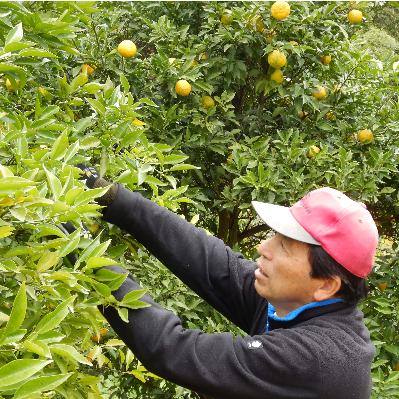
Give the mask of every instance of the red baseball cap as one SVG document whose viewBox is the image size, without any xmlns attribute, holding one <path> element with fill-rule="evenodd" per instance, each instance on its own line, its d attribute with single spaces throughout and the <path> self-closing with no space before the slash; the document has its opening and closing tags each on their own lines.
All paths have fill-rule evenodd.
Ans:
<svg viewBox="0 0 399 399">
<path fill-rule="evenodd" d="M 329 187 L 324 187 L 310 192 L 292 206 L 286 207 L 273 204 L 252 201 L 252 205 L 261 219 L 274 230 L 286 236 L 296 240 L 315 245 L 319 245 L 335 260 L 346 269 L 356 276 L 364 278 L 371 272 L 378 243 L 378 232 L 374 220 L 364 204 L 354 201 L 341 192 Z"/>
</svg>

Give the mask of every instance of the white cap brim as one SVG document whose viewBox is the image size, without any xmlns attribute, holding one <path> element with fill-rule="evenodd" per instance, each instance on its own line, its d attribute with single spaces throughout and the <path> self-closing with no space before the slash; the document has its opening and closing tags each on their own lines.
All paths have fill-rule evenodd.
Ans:
<svg viewBox="0 0 399 399">
<path fill-rule="evenodd" d="M 295 240 L 315 245 L 322 245 L 312 237 L 298 222 L 294 217 L 288 207 L 268 203 L 264 203 L 256 201 L 252 201 L 252 205 L 260 218 L 270 227 L 277 232 Z"/>
</svg>

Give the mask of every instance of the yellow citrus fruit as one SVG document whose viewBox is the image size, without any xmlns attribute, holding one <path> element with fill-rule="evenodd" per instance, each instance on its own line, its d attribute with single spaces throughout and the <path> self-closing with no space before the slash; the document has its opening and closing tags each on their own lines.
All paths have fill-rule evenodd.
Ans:
<svg viewBox="0 0 399 399">
<path fill-rule="evenodd" d="M 317 86 L 316 91 L 315 89 L 312 93 L 312 96 L 318 100 L 321 100 L 327 97 L 327 91 L 325 87 L 321 86 Z"/>
<path fill-rule="evenodd" d="M 183 96 L 188 96 L 190 93 L 192 89 L 191 84 L 186 80 L 182 79 L 182 80 L 177 81 L 175 85 L 175 90 L 178 95 Z"/>
<path fill-rule="evenodd" d="M 380 282 L 378 285 L 379 289 L 382 291 L 383 291 L 388 287 L 388 283 L 386 282 Z"/>
<path fill-rule="evenodd" d="M 308 153 L 308 157 L 311 158 L 315 157 L 320 151 L 320 148 L 314 145 L 313 145 L 309 148 Z"/>
<path fill-rule="evenodd" d="M 221 17 L 220 22 L 225 26 L 230 25 L 232 23 L 233 19 L 232 15 L 228 13 L 224 13 Z"/>
<path fill-rule="evenodd" d="M 99 343 L 100 343 L 101 339 L 101 336 L 97 335 L 92 335 L 90 338 L 92 342 Z"/>
<path fill-rule="evenodd" d="M 49 95 L 49 94 L 48 90 L 43 87 L 39 87 L 38 90 L 38 91 L 41 95 L 45 97 Z"/>
<path fill-rule="evenodd" d="M 90 362 L 94 361 L 93 360 L 93 359 L 95 352 L 94 350 L 90 350 L 86 356 L 86 359 Z"/>
<path fill-rule="evenodd" d="M 336 118 L 335 114 L 331 111 L 329 111 L 325 114 L 325 118 L 328 120 L 332 121 L 336 119 Z"/>
<path fill-rule="evenodd" d="M 284 77 L 282 71 L 279 69 L 277 69 L 271 74 L 270 79 L 276 82 L 277 83 L 282 83 L 284 79 Z"/>
<path fill-rule="evenodd" d="M 87 64 L 83 64 L 82 68 L 81 69 L 83 73 L 85 73 L 90 76 L 94 71 L 94 69 L 91 65 Z"/>
<path fill-rule="evenodd" d="M 285 54 L 278 50 L 275 50 L 268 54 L 268 63 L 275 69 L 279 69 L 285 66 L 287 62 L 287 60 Z"/>
<path fill-rule="evenodd" d="M 399 371 L 399 361 L 397 362 L 393 365 L 393 370 L 395 371 Z"/>
<path fill-rule="evenodd" d="M 194 59 L 191 64 L 190 67 L 193 67 L 198 65 L 198 61 Z"/>
<path fill-rule="evenodd" d="M 323 56 L 322 56 L 321 60 L 324 65 L 326 65 L 330 64 L 332 60 L 332 56 L 330 55 L 325 55 Z"/>
<path fill-rule="evenodd" d="M 201 102 L 202 106 L 206 109 L 210 109 L 210 108 L 214 107 L 215 103 L 212 97 L 210 96 L 203 96 L 201 100 Z"/>
<path fill-rule="evenodd" d="M 348 21 L 352 24 L 359 24 L 362 22 L 363 16 L 363 15 L 361 11 L 356 9 L 353 9 L 349 11 L 348 16 Z"/>
<path fill-rule="evenodd" d="M 109 331 L 108 328 L 100 328 L 100 332 L 99 330 L 101 336 L 103 337 L 103 336 L 107 335 Z"/>
<path fill-rule="evenodd" d="M 199 58 L 201 61 L 205 61 L 209 59 L 207 58 L 209 58 L 207 53 L 205 52 L 203 53 L 201 53 Z"/>
<path fill-rule="evenodd" d="M 283 20 L 289 16 L 290 12 L 290 6 L 287 1 L 279 0 L 272 5 L 271 9 L 271 13 L 272 17 L 278 20 Z"/>
<path fill-rule="evenodd" d="M 99 230 L 100 227 L 99 224 L 94 223 L 89 225 L 88 226 L 88 230 L 92 233 L 94 234 L 95 233 Z"/>
<path fill-rule="evenodd" d="M 130 40 L 123 40 L 118 46 L 117 50 L 120 55 L 125 58 L 130 58 L 135 56 L 137 52 L 137 48 L 135 44 Z"/>
<path fill-rule="evenodd" d="M 9 89 L 9 91 L 13 90 L 13 86 L 10 80 L 7 78 L 5 82 L 5 85 L 8 91 Z"/>
<path fill-rule="evenodd" d="M 18 80 L 15 81 L 15 84 L 11 82 L 11 80 L 7 78 L 5 82 L 6 89 L 9 91 L 13 91 L 18 89 L 20 84 L 20 81 Z"/>
<path fill-rule="evenodd" d="M 302 110 L 298 112 L 298 115 L 300 119 L 304 119 L 308 116 L 308 112 L 304 111 L 302 111 Z"/>
<path fill-rule="evenodd" d="M 364 130 L 360 130 L 357 134 L 357 139 L 358 139 L 360 143 L 367 143 L 372 141 L 374 137 L 372 131 L 368 129 L 362 129 Z"/>
<path fill-rule="evenodd" d="M 146 123 L 136 118 L 131 122 L 136 126 L 140 126 L 139 127 L 146 125 L 144 124 Z"/>
</svg>

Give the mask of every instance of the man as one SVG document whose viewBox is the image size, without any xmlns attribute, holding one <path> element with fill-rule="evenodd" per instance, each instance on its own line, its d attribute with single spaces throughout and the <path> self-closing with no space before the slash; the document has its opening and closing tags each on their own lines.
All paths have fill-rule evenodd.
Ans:
<svg viewBox="0 0 399 399">
<path fill-rule="evenodd" d="M 355 305 L 367 293 L 365 278 L 372 268 L 378 239 L 375 223 L 365 207 L 333 188 L 322 188 L 311 192 L 290 208 L 253 201 L 256 212 L 277 234 L 258 246 L 259 257 L 256 263 L 243 258 L 241 254 L 234 252 L 220 240 L 205 233 L 168 210 L 115 183 L 99 203 L 104 205 L 103 218 L 130 233 L 195 292 L 249 335 L 239 338 L 227 332 L 210 334 L 182 327 L 180 319 L 173 313 L 164 309 L 147 295 L 142 298 L 152 306 L 137 310 L 129 310 L 129 324 L 122 321 L 113 307 L 100 309 L 115 331 L 147 369 L 164 378 L 212 398 L 245 399 L 277 399 L 300 398 L 340 399 L 344 398 L 365 399 L 371 395 L 370 372 L 374 351 L 362 314 Z M 128 292 L 141 288 L 130 274 L 114 295 L 120 301 Z M 110 184 L 97 176 L 94 170 L 80 165 L 87 177 L 86 183 L 90 188 Z M 122 274 L 124 268 L 108 267 Z"/>
</svg>

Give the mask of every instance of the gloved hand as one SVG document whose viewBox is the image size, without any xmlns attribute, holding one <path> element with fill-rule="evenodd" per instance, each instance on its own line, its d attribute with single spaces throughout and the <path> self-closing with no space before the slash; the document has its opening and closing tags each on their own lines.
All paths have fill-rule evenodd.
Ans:
<svg viewBox="0 0 399 399">
<path fill-rule="evenodd" d="M 80 179 L 85 181 L 86 186 L 91 189 L 95 188 L 104 187 L 108 186 L 112 184 L 110 188 L 103 196 L 96 199 L 96 201 L 98 204 L 106 206 L 112 203 L 116 196 L 119 186 L 102 178 L 94 167 L 82 164 L 78 164 L 75 166 L 82 170 L 82 175 Z"/>
</svg>

